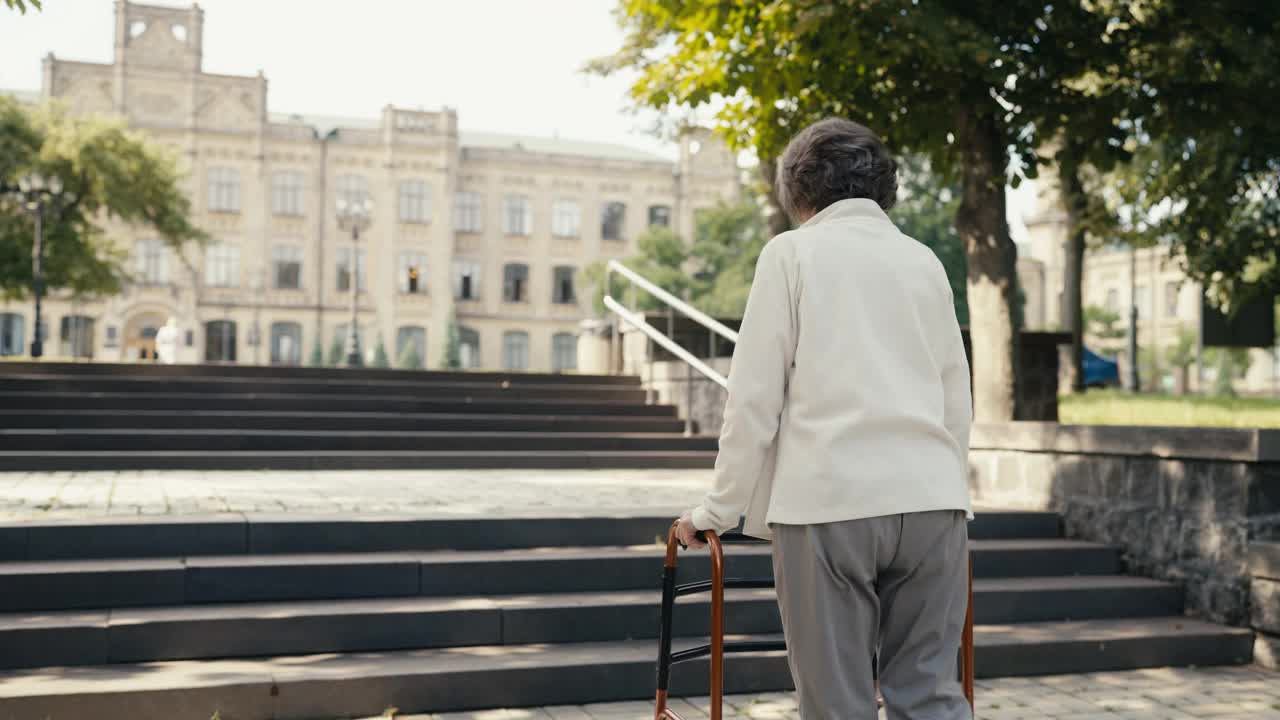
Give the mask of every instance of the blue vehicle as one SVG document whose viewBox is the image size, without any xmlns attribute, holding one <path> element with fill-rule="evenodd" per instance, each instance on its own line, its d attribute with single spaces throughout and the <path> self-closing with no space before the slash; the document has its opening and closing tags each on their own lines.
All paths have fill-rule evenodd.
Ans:
<svg viewBox="0 0 1280 720">
<path fill-rule="evenodd" d="M 1118 386 L 1120 382 L 1117 362 L 1106 358 L 1093 352 L 1087 348 L 1083 348 L 1083 365 L 1084 385 L 1090 388 L 1099 387 Z"/>
</svg>

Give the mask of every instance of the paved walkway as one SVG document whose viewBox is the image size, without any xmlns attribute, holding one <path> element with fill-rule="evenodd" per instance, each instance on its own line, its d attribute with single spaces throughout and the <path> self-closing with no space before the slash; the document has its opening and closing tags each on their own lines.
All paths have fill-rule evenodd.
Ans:
<svg viewBox="0 0 1280 720">
<path fill-rule="evenodd" d="M 708 470 L 441 470 L 380 470 L 376 471 L 161 471 L 0 473 L 0 520 L 46 519 L 116 515 L 136 515 L 283 512 L 310 514 L 345 512 L 468 515 L 678 511 L 698 502 L 713 477 Z"/>
<path fill-rule="evenodd" d="M 1280 674 L 1251 667 L 1198 669 L 1156 669 L 1125 672 L 989 680 L 976 683 L 978 720 L 1182 720 L 1188 718 L 1212 718 L 1216 720 L 1280 720 Z M 409 720 L 652 720 L 653 705 L 647 701 L 587 705 L 405 716 L 390 713 L 383 716 Z M 799 718 L 793 694 L 787 693 L 730 696 L 726 701 L 724 718 L 781 720 Z M 708 718 L 706 698 L 674 701 L 673 708 L 688 720 Z"/>
</svg>

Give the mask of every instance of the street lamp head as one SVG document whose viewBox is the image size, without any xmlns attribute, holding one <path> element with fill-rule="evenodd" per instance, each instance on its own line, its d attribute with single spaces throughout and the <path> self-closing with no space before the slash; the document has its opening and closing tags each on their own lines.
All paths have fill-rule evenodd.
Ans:
<svg viewBox="0 0 1280 720">
<path fill-rule="evenodd" d="M 18 188 L 20 192 L 32 199 L 36 196 L 59 196 L 63 190 L 63 185 L 60 177 L 53 175 L 46 178 L 43 174 L 33 171 L 19 178 L 18 183 Z"/>
</svg>

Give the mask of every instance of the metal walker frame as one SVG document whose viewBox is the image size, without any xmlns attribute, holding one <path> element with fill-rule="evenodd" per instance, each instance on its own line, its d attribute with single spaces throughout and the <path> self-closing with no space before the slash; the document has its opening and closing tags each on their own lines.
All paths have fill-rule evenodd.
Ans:
<svg viewBox="0 0 1280 720">
<path fill-rule="evenodd" d="M 711 579 L 676 585 L 676 571 L 679 543 L 674 524 L 668 534 L 662 584 L 661 622 L 656 673 L 657 680 L 655 720 L 684 720 L 667 705 L 671 665 L 710 655 L 710 720 L 722 720 L 724 681 L 724 654 L 786 650 L 784 641 L 750 641 L 724 642 L 724 592 L 726 588 L 773 588 L 773 578 L 724 578 L 723 543 L 750 542 L 749 537 L 736 533 L 726 533 L 723 537 L 712 531 L 703 531 L 698 534 L 708 545 L 711 558 Z M 709 644 L 672 653 L 671 649 L 674 602 L 677 597 L 708 591 L 712 594 Z M 973 568 L 970 554 L 968 573 L 968 601 L 960 651 L 960 677 L 964 694 L 972 710 L 974 703 L 973 635 Z"/>
</svg>

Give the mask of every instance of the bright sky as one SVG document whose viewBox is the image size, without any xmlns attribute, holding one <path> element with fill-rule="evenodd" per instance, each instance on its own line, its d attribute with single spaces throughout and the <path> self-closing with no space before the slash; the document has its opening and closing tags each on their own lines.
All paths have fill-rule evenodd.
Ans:
<svg viewBox="0 0 1280 720">
<path fill-rule="evenodd" d="M 203 66 L 207 72 L 251 75 L 262 69 L 269 82 L 269 111 L 376 118 L 385 104 L 432 109 L 447 105 L 457 109 L 461 126 L 467 130 L 550 136 L 624 144 L 674 157 L 674 148 L 645 132 L 653 117 L 626 113 L 626 77 L 599 78 L 581 73 L 585 61 L 614 51 L 622 39 L 612 13 L 613 0 L 243 0 L 205 0 Z M 0 88 L 38 90 L 41 84 L 41 58 L 50 51 L 65 59 L 110 63 L 113 52 L 114 9 L 112 0 L 44 0 L 45 10 L 24 15 L 0 9 Z M 1025 190 L 1011 196 L 1011 205 L 1025 207 L 1031 196 Z M 1016 238 L 1022 229 L 1016 209 L 1010 208 Z"/>
</svg>

